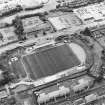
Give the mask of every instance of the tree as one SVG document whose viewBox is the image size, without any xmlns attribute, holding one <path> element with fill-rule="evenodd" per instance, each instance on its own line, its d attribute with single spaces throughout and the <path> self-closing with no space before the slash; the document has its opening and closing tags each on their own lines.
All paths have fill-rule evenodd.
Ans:
<svg viewBox="0 0 105 105">
<path fill-rule="evenodd" d="M 12 97 L 8 98 L 8 101 L 7 101 L 9 105 L 15 105 L 16 103 L 16 101 L 15 97 L 11 96 Z"/>
<path fill-rule="evenodd" d="M 57 42 L 64 41 L 64 40 L 68 41 L 70 39 L 69 36 L 70 35 L 61 35 L 63 36 L 59 36 L 54 40 Z"/>
<path fill-rule="evenodd" d="M 93 37 L 92 36 L 91 32 L 87 27 L 85 30 L 81 32 L 83 34 L 87 36 Z"/>
<path fill-rule="evenodd" d="M 0 33 L 0 40 L 4 41 L 3 40 L 3 36 L 1 32 Z"/>
<path fill-rule="evenodd" d="M 15 28 L 15 32 L 18 37 L 18 38 L 20 41 L 25 40 L 26 40 L 26 35 L 24 33 L 24 29 L 23 24 L 20 17 L 19 16 L 15 16 L 17 17 L 13 20 L 13 24 Z"/>
<path fill-rule="evenodd" d="M 0 66 L 1 71 L 2 69 L 2 73 L 0 75 L 1 79 L 0 77 L 0 87 L 5 85 L 11 82 L 16 78 L 12 75 L 11 74 L 7 68 L 5 66 L 1 65 Z"/>
</svg>

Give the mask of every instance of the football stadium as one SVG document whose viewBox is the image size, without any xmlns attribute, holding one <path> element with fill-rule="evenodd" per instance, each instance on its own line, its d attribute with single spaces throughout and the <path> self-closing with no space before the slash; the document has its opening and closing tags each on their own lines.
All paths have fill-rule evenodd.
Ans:
<svg viewBox="0 0 105 105">
<path fill-rule="evenodd" d="M 26 54 L 22 56 L 21 57 L 21 58 L 16 61 L 12 62 L 11 67 L 17 74 L 22 75 L 19 77 L 21 77 L 25 78 L 27 74 L 32 80 L 42 79 L 40 78 L 42 78 L 53 75 L 57 73 L 59 73 L 69 69 L 80 65 L 85 63 L 86 58 L 86 54 L 83 48 L 77 44 L 75 43 L 69 43 L 71 44 L 65 43 L 67 44 L 63 43 L 62 43 L 55 45 L 47 46 L 40 48 L 33 52 L 28 54 Z"/>
</svg>

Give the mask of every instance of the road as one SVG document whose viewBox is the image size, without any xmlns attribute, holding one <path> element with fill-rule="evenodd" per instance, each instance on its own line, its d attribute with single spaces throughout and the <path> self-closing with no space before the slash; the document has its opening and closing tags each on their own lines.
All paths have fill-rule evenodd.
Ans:
<svg viewBox="0 0 105 105">
<path fill-rule="evenodd" d="M 0 18 L 1 21 L 0 22 L 1 25 L 4 21 L 5 24 L 5 22 L 9 24 L 11 24 L 13 19 L 16 18 L 14 17 L 18 15 L 19 16 L 23 16 L 28 14 L 29 15 L 30 14 L 41 13 L 45 11 L 49 11 L 50 10 L 55 9 L 56 5 L 56 4 L 55 0 L 49 0 L 50 1 L 46 4 L 44 4 L 44 7 L 39 9 L 37 9 L 33 11 L 34 10 L 30 11 L 32 10 L 28 11 L 22 11 L 16 14 L 12 15 L 11 15 L 7 17 Z M 36 0 L 36 2 L 40 2 L 37 4 L 41 5 L 40 4 L 42 0 L 37 0 L 39 1 Z M 29 2 L 32 0 L 28 0 Z M 44 0 L 46 1 L 48 0 L 46 0 Z M 23 1 L 24 0 L 22 0 L 22 1 Z M 53 5 L 52 6 L 52 4 L 53 4 Z"/>
<path fill-rule="evenodd" d="M 49 34 L 46 36 L 42 36 L 41 38 L 37 38 L 33 39 L 33 38 L 26 41 L 22 43 L 17 42 L 15 43 L 10 44 L 2 46 L 1 46 L 0 50 L 0 54 L 6 51 L 6 50 L 10 50 L 20 46 L 23 46 L 28 45 L 34 43 L 38 43 L 42 41 L 43 38 L 44 40 L 48 38 L 52 38 L 52 39 L 61 35 L 68 34 L 70 35 L 75 33 L 76 32 L 80 31 L 78 30 L 83 30 L 87 27 L 93 27 L 93 26 L 105 24 L 105 21 L 102 22 L 94 23 L 93 23 L 85 25 L 81 25 L 81 26 L 74 27 L 71 29 L 72 28 L 68 29 L 70 28 L 64 30 Z"/>
<path fill-rule="evenodd" d="M 63 30 L 65 31 L 61 30 L 63 31 L 61 32 L 58 31 L 58 32 L 47 35 L 46 37 L 52 37 L 50 36 L 55 37 L 56 37 L 60 35 L 60 34 L 64 34 L 69 33 L 67 34 L 72 34 L 79 30 L 83 30 L 87 27 L 99 26 L 105 24 L 105 19 L 104 21 L 91 23 L 82 25 L 80 26 L 73 27 L 71 30 L 71 28 L 69 29 Z M 18 13 L 18 15 L 30 14 L 35 13 L 47 11 L 54 9 L 55 9 L 56 5 L 56 1 L 54 0 L 49 0 L 49 1 L 46 5 L 45 4 L 43 8 L 39 9 L 36 9 L 38 10 L 31 12 L 33 11 L 27 12 L 23 11 L 23 12 Z M 0 49 L 0 53 L 4 52 L 4 51 L 13 49 L 19 46 L 20 46 L 24 45 L 22 46 L 36 42 L 39 42 L 39 39 L 29 39 L 29 40 L 25 42 L 20 44 L 21 43 L 16 42 L 18 43 L 8 44 L 10 45 L 5 45 L 3 48 L 3 45 Z M 1 22 L 7 22 L 11 23 L 11 22 L 14 17 L 15 16 L 17 16 L 15 15 L 13 16 L 12 16 L 5 18 L 1 19 Z"/>
</svg>

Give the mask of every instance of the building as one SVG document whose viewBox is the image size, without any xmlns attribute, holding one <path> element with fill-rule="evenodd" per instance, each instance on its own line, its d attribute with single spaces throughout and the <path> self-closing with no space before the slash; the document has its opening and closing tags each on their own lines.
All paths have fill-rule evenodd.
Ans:
<svg viewBox="0 0 105 105">
<path fill-rule="evenodd" d="M 90 87 L 93 83 L 93 79 L 90 77 L 85 77 L 80 79 L 79 79 L 77 84 L 73 85 L 72 88 L 75 93 L 80 92 L 86 89 L 90 88 Z"/>
</svg>

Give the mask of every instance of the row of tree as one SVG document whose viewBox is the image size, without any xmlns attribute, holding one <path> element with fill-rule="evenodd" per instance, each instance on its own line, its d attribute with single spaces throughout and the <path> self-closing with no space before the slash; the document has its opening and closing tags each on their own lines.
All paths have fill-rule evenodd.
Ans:
<svg viewBox="0 0 105 105">
<path fill-rule="evenodd" d="M 101 54 L 101 58 L 100 58 L 102 62 L 102 65 L 100 65 L 98 75 L 98 77 L 93 76 L 93 74 L 89 71 L 91 70 L 88 70 L 88 74 L 93 77 L 94 77 L 97 82 L 101 82 L 99 81 L 103 80 L 103 77 L 105 73 L 105 62 L 104 64 L 105 60 L 105 50 L 103 50 Z M 89 28 L 84 29 L 86 30 L 80 32 L 80 34 L 83 34 L 84 36 L 88 36 L 92 38 L 99 44 L 101 43 L 97 42 L 97 39 L 94 38 L 94 36 Z M 92 46 L 92 48 L 93 48 L 93 47 Z"/>
<path fill-rule="evenodd" d="M 15 79 L 15 76 L 11 74 L 7 68 L 5 66 L 1 65 L 0 66 L 1 73 L 0 76 L 0 87 L 10 83 L 14 81 L 13 80 Z"/>
<path fill-rule="evenodd" d="M 19 16 L 15 16 L 17 17 L 12 21 L 14 22 L 12 22 L 15 28 L 15 32 L 17 36 L 19 41 L 27 40 L 26 39 L 26 34 L 24 33 L 24 29 L 22 21 L 20 17 Z"/>
</svg>

